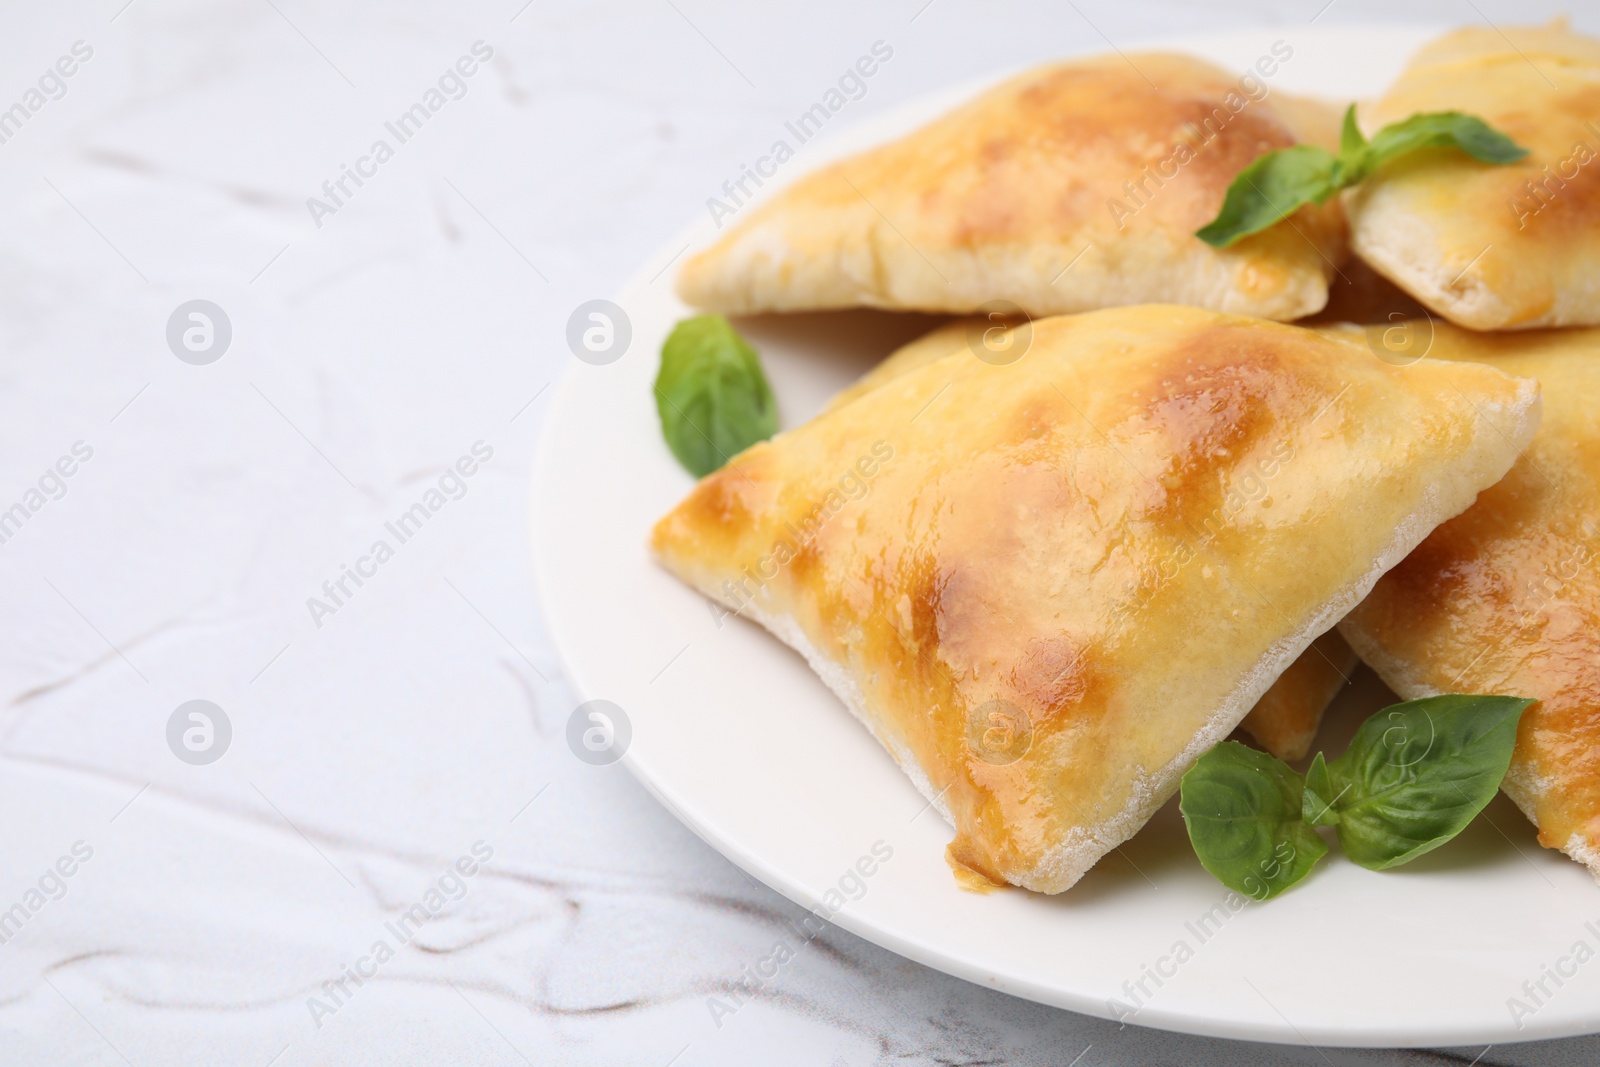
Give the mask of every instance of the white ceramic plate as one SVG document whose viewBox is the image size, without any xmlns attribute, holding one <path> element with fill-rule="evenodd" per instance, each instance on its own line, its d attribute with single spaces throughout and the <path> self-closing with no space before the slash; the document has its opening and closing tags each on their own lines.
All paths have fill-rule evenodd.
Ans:
<svg viewBox="0 0 1600 1067">
<path fill-rule="evenodd" d="M 575 366 L 554 399 L 536 475 L 533 503 L 536 563 L 550 625 L 577 693 L 617 703 L 632 721 L 626 764 L 683 822 L 752 875 L 808 908 L 846 901 L 831 917 L 837 925 L 926 965 L 1015 995 L 1094 1015 L 1113 1016 L 1112 997 L 1137 1008 L 1132 1023 L 1200 1034 L 1289 1043 L 1383 1046 L 1494 1044 L 1600 1030 L 1600 963 L 1572 957 L 1577 942 L 1600 951 L 1600 892 L 1582 867 L 1537 846 L 1529 824 L 1502 797 L 1456 842 L 1397 872 L 1369 873 L 1333 854 L 1299 887 L 1268 904 L 1213 910 L 1228 894 L 1196 862 L 1173 804 L 1066 894 L 1051 898 L 1015 890 L 978 895 L 958 889 L 942 855 L 951 833 L 892 762 L 794 653 L 751 623 L 725 617 L 652 564 L 645 549 L 647 531 L 693 484 L 663 445 L 650 393 L 662 339 L 687 309 L 672 296 L 670 262 L 685 246 L 702 247 L 715 232 L 708 218 L 665 248 L 616 299 L 632 321 L 632 344 L 616 363 Z M 787 427 L 799 424 L 866 367 L 931 322 L 917 317 L 853 312 L 743 320 L 740 326 L 765 359 Z M 1268 84 L 1343 100 L 1376 95 L 1426 34 L 1385 28 L 1245 33 L 1167 43 L 1243 71 L 1281 38 L 1294 50 Z M 781 180 L 910 129 L 971 93 L 969 84 L 862 125 L 810 142 L 786 166 Z M 1388 695 L 1366 674 L 1339 701 L 1325 742 L 1337 753 L 1350 729 Z M 1547 994 L 1534 1001 L 1522 984 L 1542 980 Z M 1547 969 L 1576 972 L 1558 986 Z M 1512 1012 L 1514 996 L 1533 1010 Z"/>
</svg>

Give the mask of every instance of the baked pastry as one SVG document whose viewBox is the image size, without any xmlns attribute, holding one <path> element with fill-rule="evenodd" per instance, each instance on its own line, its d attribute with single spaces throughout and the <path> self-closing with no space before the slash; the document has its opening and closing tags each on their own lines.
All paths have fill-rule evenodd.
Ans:
<svg viewBox="0 0 1600 1067">
<path fill-rule="evenodd" d="M 1320 725 L 1323 714 L 1356 665 L 1358 658 L 1336 631 L 1329 631 L 1317 639 L 1272 685 L 1239 726 L 1258 744 L 1279 759 L 1294 761 L 1306 755 Z M 1001 361 L 1012 357 L 1031 342 L 1031 330 L 1010 333 L 1007 340 L 996 336 L 1006 323 L 1021 324 L 998 314 L 992 317 L 972 316 L 950 320 L 897 349 L 855 383 L 838 393 L 823 410 L 830 411 L 850 402 L 898 376 L 952 354 L 965 352 Z"/>
<path fill-rule="evenodd" d="M 950 859 L 990 879 L 1048 892 L 1066 890 L 1104 853 L 1132 835 L 1175 790 L 1181 773 L 1235 727 L 1277 676 L 1439 522 L 1459 512 L 1506 471 L 1537 423 L 1537 385 L 1476 364 L 1424 361 L 1402 368 L 1374 359 L 1366 346 L 1302 329 L 1186 307 L 1142 306 L 1034 321 L 1025 356 L 1001 366 L 958 353 L 910 371 L 798 428 L 752 447 L 703 480 L 652 532 L 657 559 L 694 588 L 763 625 L 802 654 L 956 828 Z"/>
<path fill-rule="evenodd" d="M 1335 629 L 1322 635 L 1285 670 L 1253 707 L 1239 727 L 1259 746 L 1278 758 L 1292 762 L 1305 757 L 1309 752 L 1326 710 L 1358 664 L 1358 657 Z"/>
<path fill-rule="evenodd" d="M 1353 247 L 1361 257 L 1434 312 L 1468 328 L 1489 330 L 1600 323 L 1600 164 L 1595 120 L 1600 119 L 1600 41 L 1577 35 L 1561 21 L 1542 28 L 1476 27 L 1451 32 L 1423 47 L 1388 92 L 1360 116 L 1366 133 L 1419 112 L 1458 110 L 1479 117 L 1530 152 L 1521 162 L 1491 166 L 1453 149 L 1416 153 L 1388 165 L 1345 196 Z"/>
<path fill-rule="evenodd" d="M 1599 329 L 1480 334 L 1435 324 L 1430 354 L 1439 358 L 1481 361 L 1512 374 L 1537 378 L 1543 386 L 1544 416 L 1538 433 L 1503 480 L 1484 491 L 1471 509 L 1443 525 L 1387 575 L 1339 627 L 1347 639 L 1392 689 L 1407 699 L 1445 692 L 1498 693 L 1539 699 L 1522 717 L 1512 763 L 1502 788 L 1539 828 L 1539 841 L 1587 865 L 1600 880 L 1600 573 L 1600 333 Z"/>
<path fill-rule="evenodd" d="M 1009 301 L 1034 317 L 1161 300 L 1285 320 L 1315 312 L 1326 302 L 1327 280 L 1346 252 L 1342 210 L 1337 202 L 1303 208 L 1290 219 L 1221 251 L 1193 237 L 1217 212 L 1238 171 L 1267 151 L 1296 143 L 1296 131 L 1325 138 L 1326 107 L 1299 100 L 1287 119 L 1259 80 L 1243 79 L 1190 56 L 1146 54 L 1092 58 L 1044 66 L 1003 83 L 902 139 L 806 175 L 737 222 L 715 244 L 686 261 L 677 280 L 678 294 L 691 305 L 732 314 L 864 306 L 968 314 L 993 301 Z"/>
</svg>

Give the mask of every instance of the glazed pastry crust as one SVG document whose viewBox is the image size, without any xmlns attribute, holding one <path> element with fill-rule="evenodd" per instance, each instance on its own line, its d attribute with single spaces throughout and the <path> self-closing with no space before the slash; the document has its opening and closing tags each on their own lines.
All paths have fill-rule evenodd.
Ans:
<svg viewBox="0 0 1600 1067">
<path fill-rule="evenodd" d="M 1600 880 L 1600 567 L 1600 328 L 1486 336 L 1437 324 L 1431 354 L 1439 358 L 1481 361 L 1512 374 L 1537 378 L 1543 386 L 1544 418 L 1537 435 L 1505 478 L 1484 492 L 1471 510 L 1443 525 L 1387 576 L 1339 628 L 1357 651 L 1396 692 L 1408 699 L 1443 692 L 1498 693 L 1539 699 L 1523 716 L 1505 791 L 1539 828 L 1540 842 L 1586 864 Z"/>
<path fill-rule="evenodd" d="M 1366 133 L 1419 112 L 1457 110 L 1480 117 L 1531 152 L 1523 161 L 1507 165 L 1482 164 L 1457 151 L 1422 152 L 1395 162 L 1345 196 L 1354 251 L 1434 312 L 1470 329 L 1489 330 L 1600 324 L 1600 41 L 1574 34 L 1559 22 L 1543 28 L 1468 28 L 1445 35 L 1421 49 L 1398 80 L 1374 107 L 1362 110 L 1361 124 Z"/>
<path fill-rule="evenodd" d="M 1212 249 L 1192 235 L 1215 216 L 1234 177 L 1261 153 L 1295 143 L 1297 130 L 1323 137 L 1327 110 L 1305 100 L 1287 106 L 1291 120 L 1277 113 L 1275 93 L 1253 102 L 1239 90 L 1239 77 L 1188 56 L 1145 54 L 1103 57 L 1045 66 L 1010 80 L 908 136 L 805 176 L 735 224 L 717 243 L 687 260 L 678 278 L 678 295 L 691 304 L 731 314 L 860 306 L 967 314 L 994 300 L 1009 300 L 1035 317 L 1160 300 L 1288 321 L 1316 311 L 1326 302 L 1328 278 L 1347 252 L 1342 207 L 1336 202 L 1304 208 L 1287 221 L 1224 250 Z"/>
<path fill-rule="evenodd" d="M 1241 726 L 1258 745 L 1280 759 L 1295 761 L 1306 755 L 1320 725 L 1321 717 L 1359 660 L 1335 630 L 1324 634 L 1283 673 L 1246 717 Z M 998 330 L 1006 320 L 999 316 L 970 316 L 951 320 L 895 350 L 868 373 L 835 396 L 824 410 L 831 411 L 852 401 L 903 374 L 956 352 L 990 350 L 984 343 L 1000 344 L 990 331 Z M 1018 334 L 1012 334 L 1013 343 L 1022 343 Z"/>
<path fill-rule="evenodd" d="M 751 448 L 702 481 L 652 532 L 656 557 L 694 588 L 761 623 L 800 651 L 956 827 L 951 857 L 987 877 L 1050 893 L 1067 889 L 1104 853 L 1132 835 L 1176 788 L 1180 774 L 1235 727 L 1277 676 L 1432 529 L 1501 477 L 1537 423 L 1537 386 L 1479 365 L 1426 361 L 1400 369 L 1375 360 L 1366 348 L 1301 329 L 1183 307 L 1147 306 L 1035 321 L 1027 355 L 1001 367 L 959 352 L 909 372 L 799 428 Z"/>
</svg>

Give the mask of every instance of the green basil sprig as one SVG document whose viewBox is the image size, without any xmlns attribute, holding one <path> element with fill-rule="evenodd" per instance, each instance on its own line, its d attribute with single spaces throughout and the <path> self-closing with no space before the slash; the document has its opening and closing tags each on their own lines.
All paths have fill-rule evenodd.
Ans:
<svg viewBox="0 0 1600 1067">
<path fill-rule="evenodd" d="M 1458 834 L 1494 796 L 1509 766 L 1521 714 L 1533 701 L 1513 697 L 1446 695 L 1393 706 L 1368 719 L 1358 730 L 1345 754 L 1328 763 L 1319 751 L 1307 776 L 1323 801 L 1312 815 L 1335 827 L 1344 853 L 1356 863 L 1375 871 L 1398 866 L 1440 846 Z"/>
<path fill-rule="evenodd" d="M 1490 802 L 1509 767 L 1521 714 L 1534 701 L 1508 696 L 1451 694 L 1398 704 L 1378 712 L 1361 725 L 1345 754 L 1330 762 L 1319 751 L 1303 779 L 1284 762 L 1234 742 L 1224 742 L 1202 757 L 1182 778 L 1180 805 L 1192 844 L 1203 865 L 1224 884 L 1257 900 L 1269 899 L 1303 878 L 1328 849 L 1313 827 L 1332 826 L 1347 857 L 1374 871 L 1401 865 L 1451 840 Z"/>
<path fill-rule="evenodd" d="M 1419 150 L 1442 147 L 1455 147 L 1480 161 L 1500 165 L 1523 159 L 1529 152 L 1476 117 L 1459 112 L 1420 113 L 1382 128 L 1368 142 L 1355 122 L 1355 104 L 1345 114 L 1338 155 L 1313 145 L 1298 145 L 1264 154 L 1245 168 L 1231 183 L 1217 217 L 1194 234 L 1213 247 L 1224 248 L 1279 221 L 1307 203 L 1322 203 L 1341 190 L 1359 183 L 1386 163 Z"/>
<path fill-rule="evenodd" d="M 679 321 L 663 345 L 660 368 L 654 387 L 657 408 L 666 442 L 679 463 L 699 478 L 723 466 L 733 455 L 774 434 L 778 427 L 775 399 L 755 350 L 739 335 L 722 315 L 706 314 Z"/>
</svg>

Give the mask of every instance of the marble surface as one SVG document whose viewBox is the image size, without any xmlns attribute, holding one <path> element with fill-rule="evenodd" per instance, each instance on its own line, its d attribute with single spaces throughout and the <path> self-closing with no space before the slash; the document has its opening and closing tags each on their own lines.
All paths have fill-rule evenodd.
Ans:
<svg viewBox="0 0 1600 1067">
<path fill-rule="evenodd" d="M 526 545 L 528 474 L 551 384 L 572 362 L 562 336 L 571 309 L 613 290 L 874 40 L 891 41 L 895 56 L 853 108 L 863 116 L 948 83 L 1052 55 L 1243 25 L 1504 19 L 1545 16 L 1544 3 L 1229 3 L 918 0 L 761 4 L 682 0 L 317 4 L 302 0 L 79 0 L 4 7 L 0 49 L 0 108 L 24 104 L 0 150 L 0 517 L 0 604 L 0 823 L 0 1064 L 748 1064 L 1576 1064 L 1600 1061 L 1600 1040 L 1421 1053 L 1238 1045 L 1118 1026 L 1015 1000 L 924 969 L 834 929 L 813 941 L 760 998 L 717 1025 L 708 1009 L 799 910 L 746 877 L 683 828 L 619 768 L 577 761 L 562 737 L 572 702 L 535 604 Z M 210 300 L 232 327 L 184 349 L 182 304 Z M 447 99 L 404 143 L 384 130 L 433 88 Z M 213 734 L 182 741 L 191 700 L 211 701 Z M 401 539 L 385 525 L 436 499 L 426 522 Z M 360 165 L 368 176 L 331 202 L 322 186 Z M 603 442 L 556 440 L 553 450 L 603 447 Z"/>
</svg>

